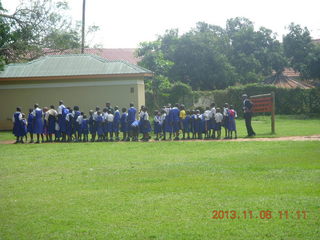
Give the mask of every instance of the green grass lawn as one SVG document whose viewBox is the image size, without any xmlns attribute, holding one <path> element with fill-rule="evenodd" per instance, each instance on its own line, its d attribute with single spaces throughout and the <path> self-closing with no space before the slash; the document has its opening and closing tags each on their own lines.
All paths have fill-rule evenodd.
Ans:
<svg viewBox="0 0 320 240">
<path fill-rule="evenodd" d="M 307 135 L 320 134 L 320 118 L 305 118 L 304 116 L 286 115 L 280 115 L 276 117 L 276 134 L 271 134 L 271 123 L 270 116 L 258 116 L 254 117 L 252 123 L 253 127 L 257 134 L 256 137 L 270 137 L 293 136 L 298 136 Z M 239 118 L 236 122 L 237 125 L 238 137 L 244 137 L 247 135 L 244 120 Z M 11 132 L 0 132 L 0 141 L 5 140 L 13 140 L 14 138 Z M 224 129 L 223 131 L 223 137 L 224 135 Z"/>
<path fill-rule="evenodd" d="M 148 143 L 97 143 L 21 145 L 0 145 L 0 239 L 170 239 L 320 239 L 320 207 L 320 145 L 318 141 L 298 142 L 170 142 Z M 212 210 L 236 211 L 240 218 L 232 219 L 212 219 Z M 260 211 L 272 211 L 272 219 L 257 219 Z M 290 211 L 307 211 L 307 219 L 297 219 L 297 215 Z M 289 211 L 289 219 L 280 219 L 278 211 Z M 244 219 L 242 211 L 252 211 L 253 219 Z"/>
</svg>

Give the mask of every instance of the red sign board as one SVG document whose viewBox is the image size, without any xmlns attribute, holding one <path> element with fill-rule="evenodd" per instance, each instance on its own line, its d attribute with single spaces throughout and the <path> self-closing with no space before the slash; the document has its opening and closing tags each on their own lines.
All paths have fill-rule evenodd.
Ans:
<svg viewBox="0 0 320 240">
<path fill-rule="evenodd" d="M 251 98 L 251 100 L 253 104 L 253 112 L 272 112 L 273 104 L 273 99 L 270 95 L 270 97 L 263 97 Z"/>
<path fill-rule="evenodd" d="M 257 113 L 260 112 L 271 112 L 271 127 L 272 133 L 275 133 L 275 95 L 273 92 L 269 94 L 266 94 L 251 96 L 250 99 L 253 104 L 253 106 L 252 111 Z"/>
</svg>

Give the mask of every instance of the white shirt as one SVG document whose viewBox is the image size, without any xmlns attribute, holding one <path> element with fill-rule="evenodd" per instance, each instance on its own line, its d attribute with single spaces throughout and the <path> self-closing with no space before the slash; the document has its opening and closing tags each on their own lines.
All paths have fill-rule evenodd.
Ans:
<svg viewBox="0 0 320 240">
<path fill-rule="evenodd" d="M 103 121 L 107 121 L 108 115 L 108 113 L 107 112 L 103 112 L 102 115 Z"/>
<path fill-rule="evenodd" d="M 223 115 L 222 114 L 218 112 L 218 114 L 217 112 L 214 116 L 216 123 L 221 123 L 223 119 Z"/>
<path fill-rule="evenodd" d="M 166 115 L 166 113 L 164 113 L 162 114 L 160 120 L 161 118 L 161 124 L 165 121 Z"/>
<path fill-rule="evenodd" d="M 216 113 L 216 109 L 214 106 L 211 110 L 210 114 L 210 118 L 214 118 L 214 117 Z"/>
<path fill-rule="evenodd" d="M 225 108 L 224 106 L 223 111 L 223 115 L 226 116 L 228 115 L 228 108 Z"/>
<path fill-rule="evenodd" d="M 62 109 L 66 107 L 62 104 L 58 107 L 58 112 L 57 110 L 58 114 L 62 114 Z"/>
<path fill-rule="evenodd" d="M 164 107 L 164 110 L 168 116 L 169 113 L 171 108 L 166 107 L 165 109 Z"/>
<path fill-rule="evenodd" d="M 57 112 L 55 109 L 49 109 L 45 114 L 45 118 L 48 122 L 49 116 L 50 115 L 51 115 L 55 117 L 55 115 L 56 117 L 58 113 Z"/>
<path fill-rule="evenodd" d="M 211 111 L 210 110 L 206 110 L 203 115 L 204 115 L 204 119 L 206 120 L 210 120 Z"/>
<path fill-rule="evenodd" d="M 92 116 L 94 121 L 97 121 L 97 117 L 98 117 L 97 111 L 95 112 L 94 112 Z"/>
<path fill-rule="evenodd" d="M 148 112 L 144 112 L 144 116 L 143 114 L 142 119 L 147 120 L 149 120 L 149 117 Z"/>
<path fill-rule="evenodd" d="M 79 115 L 76 120 L 76 121 L 80 126 L 82 123 L 83 119 L 83 115 Z"/>
<path fill-rule="evenodd" d="M 108 114 L 107 117 L 107 121 L 109 122 L 113 122 L 114 116 L 113 114 Z"/>
</svg>

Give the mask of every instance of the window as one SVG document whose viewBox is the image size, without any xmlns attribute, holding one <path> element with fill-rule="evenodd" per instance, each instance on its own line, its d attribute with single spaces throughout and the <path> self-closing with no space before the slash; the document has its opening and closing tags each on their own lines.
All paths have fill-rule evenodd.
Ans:
<svg viewBox="0 0 320 240">
<path fill-rule="evenodd" d="M 130 93 L 134 93 L 134 87 L 131 87 L 130 89 Z"/>
</svg>

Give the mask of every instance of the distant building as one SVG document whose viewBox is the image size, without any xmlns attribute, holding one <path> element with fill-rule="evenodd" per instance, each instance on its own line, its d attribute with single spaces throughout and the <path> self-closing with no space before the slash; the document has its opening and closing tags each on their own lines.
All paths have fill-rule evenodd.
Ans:
<svg viewBox="0 0 320 240">
<path fill-rule="evenodd" d="M 93 54 L 101 57 L 108 60 L 113 61 L 117 60 L 126 61 L 132 64 L 133 64 L 137 65 L 141 58 L 137 57 L 135 53 L 137 49 L 133 48 L 85 48 L 84 51 L 85 54 Z M 80 54 L 81 49 L 75 49 L 59 50 L 51 49 L 45 48 L 47 49 L 43 49 L 44 55 L 56 55 L 75 54 Z"/>
<path fill-rule="evenodd" d="M 69 55 L 58 55 L 46 56 L 27 63 L 15 64 L 10 64 L 5 67 L 4 71 L 0 73 L 0 130 L 11 129 L 12 125 L 11 119 L 16 107 L 21 106 L 24 113 L 28 113 L 28 109 L 33 107 L 34 103 L 39 103 L 41 107 L 47 106 L 48 108 L 52 103 L 56 108 L 60 99 L 64 100 L 66 106 L 72 107 L 76 105 L 80 106 L 80 110 L 86 113 L 97 106 L 104 107 L 106 102 L 110 101 L 112 106 L 127 107 L 131 101 L 138 107 L 145 104 L 145 98 L 144 79 L 153 75 L 151 71 L 130 63 L 123 61 L 110 61 L 94 55 L 84 54 L 71 54 Z"/>
</svg>

